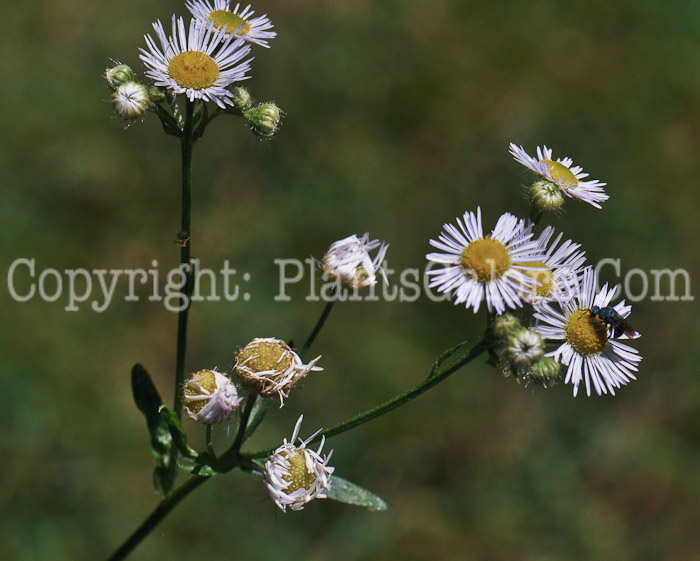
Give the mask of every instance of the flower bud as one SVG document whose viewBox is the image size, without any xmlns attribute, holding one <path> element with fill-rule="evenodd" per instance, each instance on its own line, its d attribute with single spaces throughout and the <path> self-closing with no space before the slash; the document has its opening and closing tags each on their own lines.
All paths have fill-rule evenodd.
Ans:
<svg viewBox="0 0 700 561">
<path fill-rule="evenodd" d="M 260 104 L 255 107 L 244 112 L 244 116 L 249 122 L 251 130 L 260 138 L 271 138 L 278 130 L 281 118 L 281 111 L 273 102 Z"/>
<path fill-rule="evenodd" d="M 123 64 L 118 64 L 113 67 L 105 70 L 105 77 L 111 89 L 116 89 L 121 85 L 127 82 L 130 82 L 134 80 L 134 73 L 130 66 Z"/>
<path fill-rule="evenodd" d="M 252 98 L 249 92 L 246 88 L 240 87 L 235 87 L 231 89 L 231 93 L 233 94 L 232 101 L 235 108 L 241 111 L 247 111 L 251 108 L 252 104 Z"/>
<path fill-rule="evenodd" d="M 256 338 L 237 353 L 234 369 L 241 383 L 252 393 L 268 397 L 278 396 L 282 407 L 284 398 L 289 397 L 289 391 L 304 377 L 311 371 L 319 371 L 323 369 L 314 365 L 321 357 L 317 357 L 308 364 L 303 364 L 299 356 L 283 341 L 272 338 Z"/>
<path fill-rule="evenodd" d="M 196 421 L 207 424 L 215 424 L 228 420 L 233 411 L 239 406 L 243 399 L 239 397 L 237 389 L 231 380 L 225 375 L 215 370 L 201 370 L 191 376 L 184 386 L 184 403 L 187 414 Z"/>
<path fill-rule="evenodd" d="M 157 104 L 163 102 L 166 98 L 165 92 L 157 86 L 152 85 L 148 89 L 148 94 L 149 98 L 152 103 Z"/>
<path fill-rule="evenodd" d="M 546 387 L 553 385 L 558 379 L 560 368 L 560 364 L 551 358 L 545 357 L 534 363 L 524 377 L 529 382 L 533 382 Z"/>
<path fill-rule="evenodd" d="M 544 345 L 541 336 L 535 331 L 531 329 L 521 328 L 506 339 L 503 354 L 506 361 L 516 370 L 522 370 L 526 369 L 543 357 L 544 349 Z"/>
<path fill-rule="evenodd" d="M 112 101 L 115 113 L 123 119 L 132 120 L 142 115 L 149 108 L 149 96 L 146 87 L 136 82 L 127 82 L 118 86 L 112 96 Z"/>
<path fill-rule="evenodd" d="M 534 209 L 540 212 L 550 212 L 555 211 L 562 207 L 564 203 L 564 195 L 560 186 L 552 182 L 544 180 L 534 182 L 530 189 L 530 197 L 531 203 Z"/>
<path fill-rule="evenodd" d="M 492 327 L 493 336 L 498 340 L 504 340 L 522 328 L 521 324 L 518 318 L 509 313 L 505 313 L 498 316 L 493 320 Z"/>
</svg>

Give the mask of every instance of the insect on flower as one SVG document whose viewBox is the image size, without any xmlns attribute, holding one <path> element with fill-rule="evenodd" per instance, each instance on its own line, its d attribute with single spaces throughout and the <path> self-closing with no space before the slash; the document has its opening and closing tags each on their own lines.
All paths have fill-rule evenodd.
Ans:
<svg viewBox="0 0 700 561">
<path fill-rule="evenodd" d="M 640 336 L 640 334 L 632 328 L 632 327 L 613 307 L 609 306 L 601 307 L 594 305 L 590 311 L 592 316 L 596 317 L 608 326 L 609 329 L 613 338 L 618 338 L 623 334 L 629 338 L 636 338 Z"/>
</svg>

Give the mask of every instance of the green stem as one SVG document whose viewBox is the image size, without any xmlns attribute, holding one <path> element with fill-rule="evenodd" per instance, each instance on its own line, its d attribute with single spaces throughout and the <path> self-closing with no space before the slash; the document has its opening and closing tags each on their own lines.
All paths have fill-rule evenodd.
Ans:
<svg viewBox="0 0 700 561">
<path fill-rule="evenodd" d="M 380 416 L 398 407 L 420 395 L 436 385 L 467 364 L 475 359 L 488 348 L 488 343 L 483 339 L 451 365 L 431 375 L 427 379 L 405 392 L 377 406 L 336 425 L 319 433 L 310 443 L 318 442 L 323 436 L 330 437 L 344 432 Z M 248 458 L 268 457 L 275 449 L 268 449 L 261 451 L 243 455 Z"/>
<path fill-rule="evenodd" d="M 304 356 L 311 346 L 320 332 L 324 325 L 334 305 L 336 300 L 333 296 L 335 292 L 335 288 L 333 288 L 331 294 L 331 299 L 327 302 L 321 315 L 309 337 L 299 352 L 299 357 L 303 359 Z"/>
<path fill-rule="evenodd" d="M 184 498 L 195 489 L 210 478 L 209 477 L 195 476 L 189 479 L 176 489 L 169 495 L 163 499 L 152 513 L 114 553 L 108 559 L 108 561 L 119 561 L 125 559 L 133 550 L 167 515 Z"/>
<path fill-rule="evenodd" d="M 182 295 L 184 305 L 178 316 L 176 371 L 174 409 L 179 418 L 181 418 L 184 398 L 182 388 L 185 378 L 185 364 L 187 337 L 187 325 L 189 312 L 191 304 L 192 281 L 194 276 L 190 270 L 190 253 L 191 249 L 190 234 L 192 171 L 192 148 L 193 144 L 192 135 L 194 102 L 186 101 L 186 110 L 185 127 L 181 138 L 182 174 L 181 230 L 178 235 L 180 247 L 180 265 L 184 279 L 181 295 Z"/>
<path fill-rule="evenodd" d="M 215 451 L 213 447 L 212 440 L 212 424 L 206 424 L 205 435 L 206 445 L 207 451 L 210 456 L 212 461 L 216 461 L 216 456 Z"/>
</svg>

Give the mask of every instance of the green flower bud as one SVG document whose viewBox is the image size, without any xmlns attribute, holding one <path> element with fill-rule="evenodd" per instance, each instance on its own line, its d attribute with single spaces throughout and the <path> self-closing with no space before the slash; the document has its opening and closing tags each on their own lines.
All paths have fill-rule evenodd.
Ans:
<svg viewBox="0 0 700 561">
<path fill-rule="evenodd" d="M 231 91 L 233 95 L 232 100 L 235 108 L 241 111 L 245 111 L 249 110 L 252 106 L 253 101 L 251 96 L 249 92 L 246 88 L 240 87 L 234 87 Z"/>
<path fill-rule="evenodd" d="M 552 182 L 544 180 L 534 182 L 530 189 L 530 197 L 531 203 L 534 209 L 540 212 L 550 212 L 555 211 L 562 207 L 564 203 L 564 196 L 561 187 Z"/>
<path fill-rule="evenodd" d="M 524 377 L 528 382 L 530 381 L 546 387 L 550 386 L 555 384 L 559 376 L 560 364 L 548 357 L 543 357 L 540 360 L 533 364 L 529 371 Z"/>
<path fill-rule="evenodd" d="M 113 67 L 105 70 L 105 77 L 111 89 L 117 89 L 120 85 L 134 80 L 134 72 L 127 64 L 118 64 Z"/>
<path fill-rule="evenodd" d="M 507 338 L 514 333 L 522 328 L 521 324 L 517 317 L 509 313 L 505 313 L 495 318 L 492 324 L 492 330 L 494 337 L 498 340 L 502 340 Z"/>
<path fill-rule="evenodd" d="M 166 95 L 161 89 L 156 86 L 150 86 L 148 89 L 148 94 L 149 98 L 152 103 L 156 104 L 160 103 L 166 99 Z"/>
<path fill-rule="evenodd" d="M 273 102 L 260 104 L 249 110 L 244 112 L 244 116 L 249 122 L 251 129 L 259 138 L 271 138 L 277 132 L 281 118 L 281 111 Z"/>
</svg>

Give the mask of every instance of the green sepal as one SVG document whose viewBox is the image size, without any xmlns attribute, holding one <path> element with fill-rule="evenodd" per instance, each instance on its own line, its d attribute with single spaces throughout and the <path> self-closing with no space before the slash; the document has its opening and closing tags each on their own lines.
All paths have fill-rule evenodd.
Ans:
<svg viewBox="0 0 700 561">
<path fill-rule="evenodd" d="M 243 442 L 249 439 L 262 422 L 270 406 L 270 399 L 263 398 L 253 395 L 247 399 L 253 399 L 257 401 L 254 404 L 244 433 Z"/>
<path fill-rule="evenodd" d="M 151 448 L 156 464 L 153 475 L 153 484 L 156 491 L 165 496 L 172 490 L 177 472 L 176 457 L 177 451 L 173 444 L 173 439 L 167 424 L 159 412 L 162 401 L 160 396 L 148 373 L 139 363 L 132 367 L 131 382 L 134 399 L 137 406 L 145 416 L 150 437 Z"/>
<path fill-rule="evenodd" d="M 189 458 L 195 458 L 199 455 L 195 450 L 188 446 L 187 439 L 187 435 L 182 425 L 180 420 L 173 409 L 165 405 L 161 405 L 159 408 L 159 413 L 167 425 L 175 445 L 182 455 Z"/>
<path fill-rule="evenodd" d="M 330 478 L 331 484 L 330 488 L 326 493 L 328 498 L 336 501 L 359 506 L 362 506 L 375 511 L 385 510 L 390 507 L 384 500 L 371 492 L 351 482 L 333 475 Z"/>
</svg>

